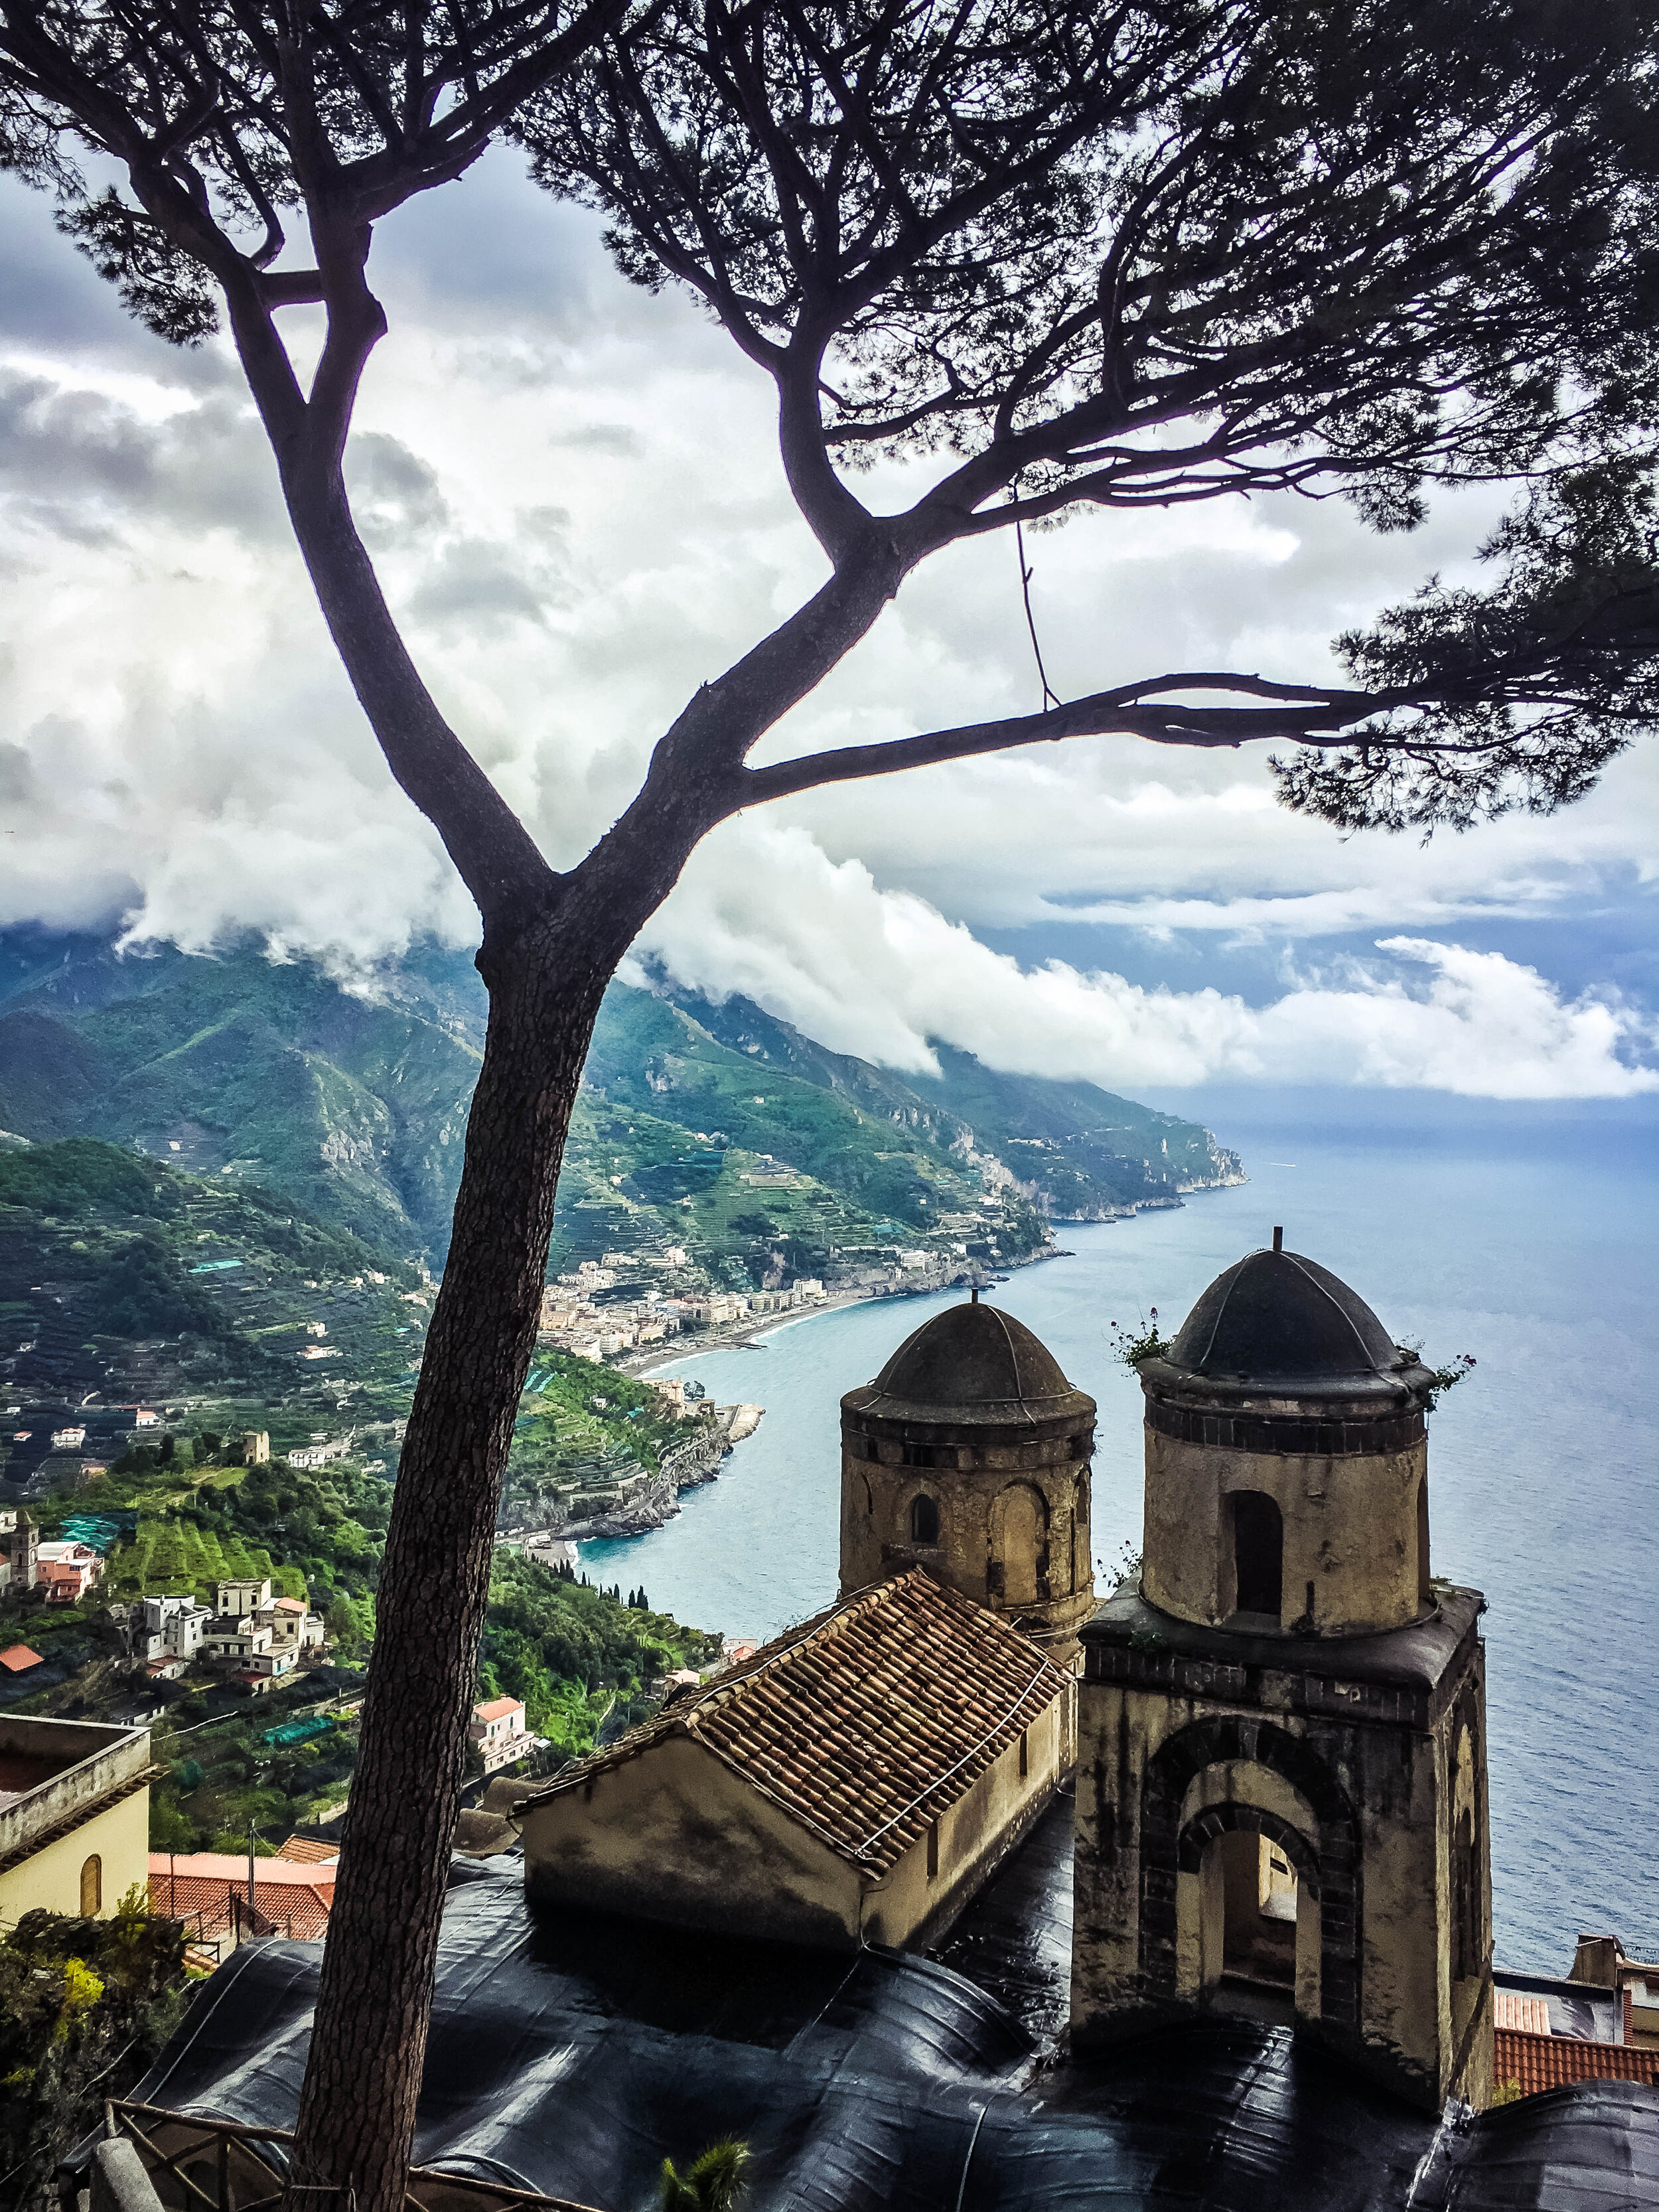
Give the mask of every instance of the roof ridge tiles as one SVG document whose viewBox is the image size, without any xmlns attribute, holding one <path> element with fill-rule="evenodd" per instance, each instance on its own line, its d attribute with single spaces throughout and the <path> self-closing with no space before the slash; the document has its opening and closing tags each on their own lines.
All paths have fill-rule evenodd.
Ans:
<svg viewBox="0 0 1659 2212">
<path fill-rule="evenodd" d="M 672 1734 L 689 1737 L 836 1850 L 875 1875 L 891 1864 L 934 1814 L 966 1791 L 1012 1739 L 1064 1689 L 1062 1670 L 1000 1618 L 915 1567 L 842 1600 L 763 1646 L 742 1666 L 684 1695 L 611 1746 L 570 1765 L 524 1804 L 556 1795 L 629 1760 Z"/>
</svg>

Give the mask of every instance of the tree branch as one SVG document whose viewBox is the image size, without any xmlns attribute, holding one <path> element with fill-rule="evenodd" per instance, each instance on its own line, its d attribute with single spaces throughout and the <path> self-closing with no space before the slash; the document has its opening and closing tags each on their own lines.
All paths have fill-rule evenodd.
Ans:
<svg viewBox="0 0 1659 2212">
<path fill-rule="evenodd" d="M 1273 684 L 1255 675 L 1183 672 L 1097 693 L 1043 712 L 927 732 L 911 738 L 830 750 L 745 771 L 741 786 L 744 805 L 761 804 L 827 784 L 866 778 L 1030 744 L 1090 735 L 1133 734 L 1154 743 L 1223 750 L 1263 738 L 1311 743 L 1352 743 L 1354 726 L 1370 717 L 1412 702 L 1405 695 Z M 1196 689 L 1224 690 L 1279 702 L 1265 708 L 1203 708 L 1152 703 L 1161 692 Z"/>
<path fill-rule="evenodd" d="M 313 270 L 260 273 L 259 295 L 266 306 L 273 308 L 293 305 L 321 304 L 325 295 L 321 271 Z"/>
</svg>

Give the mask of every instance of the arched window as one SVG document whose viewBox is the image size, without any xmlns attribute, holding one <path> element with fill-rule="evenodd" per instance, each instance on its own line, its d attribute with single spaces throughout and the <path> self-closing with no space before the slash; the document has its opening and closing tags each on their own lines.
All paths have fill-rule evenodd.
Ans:
<svg viewBox="0 0 1659 2212">
<path fill-rule="evenodd" d="M 102 1899 L 101 1885 L 101 1858 L 97 1855 L 93 1855 L 85 1861 L 81 1871 L 80 1886 L 80 1917 L 86 1918 L 96 1917 L 101 1911 Z"/>
<path fill-rule="evenodd" d="M 939 1535 L 939 1516 L 937 1502 L 931 1497 L 922 1492 L 914 1498 L 910 1510 L 910 1531 L 912 1541 L 930 1546 L 937 1544 Z"/>
<path fill-rule="evenodd" d="M 1281 1613 L 1283 1528 L 1279 1509 L 1273 1498 L 1261 1492 L 1241 1491 L 1232 1494 L 1232 1519 L 1237 1610 L 1279 1616 Z"/>
</svg>

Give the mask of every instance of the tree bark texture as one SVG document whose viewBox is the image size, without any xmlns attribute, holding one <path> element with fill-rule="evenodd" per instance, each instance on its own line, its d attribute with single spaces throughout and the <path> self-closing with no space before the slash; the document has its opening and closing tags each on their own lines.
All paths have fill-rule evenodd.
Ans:
<svg viewBox="0 0 1659 2212">
<path fill-rule="evenodd" d="M 691 702 L 657 747 L 644 783 L 623 814 L 574 872 L 558 877 L 444 721 L 409 658 L 353 524 L 334 453 L 318 454 L 304 437 L 274 440 L 295 533 L 342 659 L 398 783 L 437 828 L 485 917 L 478 966 L 491 995 L 485 1054 L 471 1110 L 450 1249 L 404 1443 L 377 1596 L 376 1632 L 345 1846 L 329 1932 L 284 2212 L 317 2212 L 317 2191 L 352 2191 L 357 2212 L 401 2212 L 423 2066 L 438 1936 L 457 1814 L 502 1478 L 537 1328 L 560 1164 L 571 1112 L 605 988 L 641 926 L 667 895 L 701 836 L 744 802 L 746 745 L 865 633 L 897 585 L 903 562 L 891 545 L 830 580 L 796 616 Z"/>
<path fill-rule="evenodd" d="M 318 2212 L 316 2190 L 354 2191 L 358 2212 L 401 2212 L 424 2057 L 438 1933 L 460 1791 L 502 1474 L 538 1325 L 559 1164 L 583 1063 L 611 965 L 560 945 L 556 931 L 529 934 L 485 966 L 492 995 L 484 1058 L 471 1109 L 451 1245 L 405 1437 L 378 1591 L 377 1624 L 357 1767 L 297 2128 L 291 2206 Z"/>
</svg>

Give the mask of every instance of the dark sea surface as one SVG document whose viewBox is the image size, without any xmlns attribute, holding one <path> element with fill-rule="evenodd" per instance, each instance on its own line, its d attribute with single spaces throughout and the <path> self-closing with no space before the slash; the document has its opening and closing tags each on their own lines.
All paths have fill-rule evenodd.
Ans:
<svg viewBox="0 0 1659 2212">
<path fill-rule="evenodd" d="M 1214 1274 L 1284 1224 L 1286 1245 L 1330 1266 L 1372 1304 L 1398 1340 L 1420 1341 L 1435 1364 L 1469 1351 L 1480 1363 L 1431 1419 L 1434 1571 L 1486 1592 L 1494 1887 L 1499 1963 L 1564 1974 L 1580 1929 L 1616 1931 L 1634 1956 L 1659 1953 L 1659 1744 L 1653 1686 L 1659 1658 L 1659 1123 L 1650 1110 L 1467 1109 L 1352 1127 L 1310 1115 L 1245 1106 L 1204 1116 L 1244 1153 L 1250 1183 L 1120 1224 L 1061 1226 L 1068 1256 L 1020 1271 L 989 1295 L 1033 1328 L 1099 1406 L 1094 1530 L 1097 1582 L 1140 1529 L 1141 1394 L 1112 1355 L 1108 1327 L 1157 1309 L 1167 1334 Z M 696 1376 L 718 1401 L 763 1403 L 762 1425 L 663 1528 L 629 1541 L 583 1546 L 582 1567 L 595 1581 L 643 1583 L 652 1604 L 726 1633 L 769 1634 L 832 1599 L 836 1583 L 839 1395 L 872 1377 L 896 1344 L 949 1296 L 866 1304 L 784 1326 L 756 1350 L 713 1351 L 659 1370 Z"/>
</svg>

